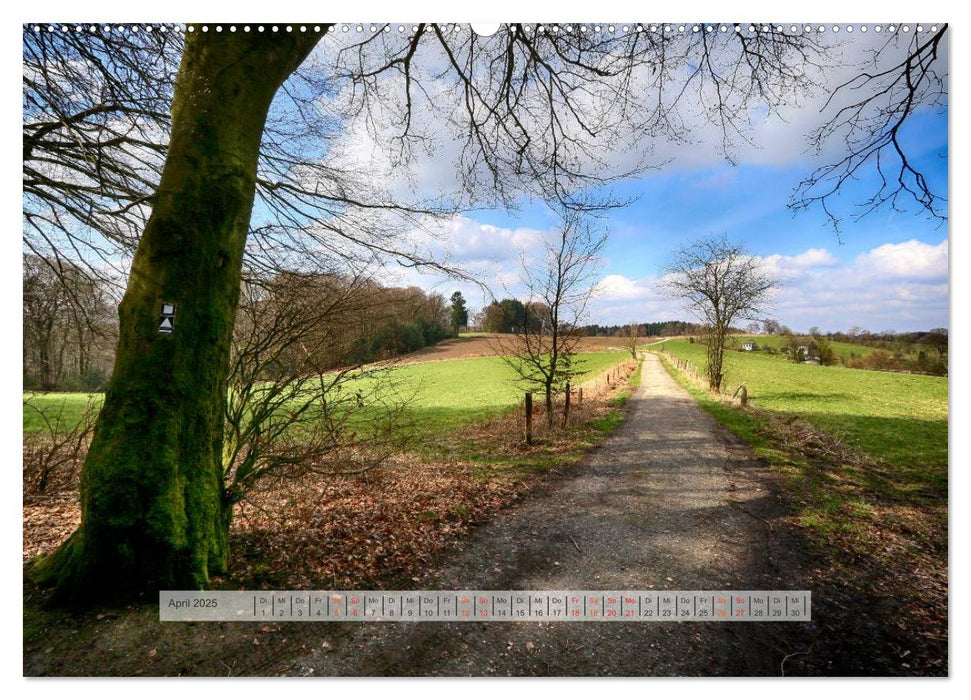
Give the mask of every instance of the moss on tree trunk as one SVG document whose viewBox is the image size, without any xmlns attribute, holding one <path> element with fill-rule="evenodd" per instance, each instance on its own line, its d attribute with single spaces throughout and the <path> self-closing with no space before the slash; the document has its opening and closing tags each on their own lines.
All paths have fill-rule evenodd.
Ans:
<svg viewBox="0 0 971 700">
<path fill-rule="evenodd" d="M 222 432 L 231 336 L 239 292 L 242 260 L 255 191 L 258 151 L 269 105 L 280 84 L 296 68 L 320 37 L 313 34 L 203 33 L 197 30 L 188 35 L 174 93 L 169 151 L 149 219 L 134 258 L 126 292 L 119 309 L 120 332 L 116 363 L 81 476 L 82 525 L 61 548 L 36 566 L 37 578 L 53 584 L 55 600 L 85 601 L 125 592 L 204 587 L 212 574 L 226 570 L 230 508 L 223 495 Z M 158 331 L 163 303 L 175 305 L 174 332 L 167 334 Z"/>
</svg>

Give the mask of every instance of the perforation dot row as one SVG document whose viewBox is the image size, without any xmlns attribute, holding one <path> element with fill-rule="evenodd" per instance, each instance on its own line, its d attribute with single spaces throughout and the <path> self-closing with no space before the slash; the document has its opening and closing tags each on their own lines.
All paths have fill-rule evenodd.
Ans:
<svg viewBox="0 0 971 700">
<path fill-rule="evenodd" d="M 690 24 L 576 25 L 547 24 L 543 25 L 522 25 L 522 31 L 526 33 L 572 33 L 605 32 L 610 34 L 635 32 L 668 33 L 773 33 L 806 34 L 844 31 L 850 33 L 857 31 L 864 33 L 869 31 L 894 33 L 898 31 L 906 33 L 911 31 L 922 32 L 928 29 L 923 25 L 892 24 L 860 25 L 769 25 L 765 24 L 733 25 Z M 202 25 L 198 29 L 203 32 L 252 32 L 311 32 L 318 33 L 341 32 L 372 33 L 392 31 L 392 25 L 343 25 L 338 26 L 305 25 Z M 29 25 L 34 32 L 81 32 L 102 33 L 149 32 L 195 32 L 196 26 L 170 25 L 36 25 Z M 468 24 L 439 25 L 440 30 L 456 32 L 466 31 Z M 400 33 L 417 33 L 418 25 L 399 25 L 395 29 Z M 929 27 L 932 33 L 939 30 L 936 24 Z"/>
</svg>

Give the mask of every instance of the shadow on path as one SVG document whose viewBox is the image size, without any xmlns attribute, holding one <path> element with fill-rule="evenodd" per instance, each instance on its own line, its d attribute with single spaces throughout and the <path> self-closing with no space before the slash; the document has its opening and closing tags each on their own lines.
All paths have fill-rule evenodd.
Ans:
<svg viewBox="0 0 971 700">
<path fill-rule="evenodd" d="M 648 355 L 643 364 L 642 383 L 629 402 L 631 412 L 621 429 L 585 461 L 532 495 L 525 502 L 478 529 L 422 587 L 428 589 L 501 590 L 634 590 L 805 589 L 807 580 L 801 569 L 802 542 L 780 519 L 784 513 L 766 469 L 707 414 L 670 378 L 654 355 Z M 636 623 L 493 622 L 487 623 L 366 623 L 355 627 L 340 649 L 318 649 L 274 671 L 291 675 L 376 675 L 523 676 L 778 675 L 785 659 L 787 673 L 800 673 L 800 656 L 808 647 L 807 623 L 756 623 L 640 622 Z"/>
</svg>

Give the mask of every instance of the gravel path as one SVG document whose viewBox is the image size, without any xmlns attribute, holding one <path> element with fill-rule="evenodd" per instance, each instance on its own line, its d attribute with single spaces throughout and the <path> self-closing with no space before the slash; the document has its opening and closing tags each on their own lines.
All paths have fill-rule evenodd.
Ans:
<svg viewBox="0 0 971 700">
<path fill-rule="evenodd" d="M 641 384 L 629 402 L 630 414 L 621 429 L 588 459 L 474 533 L 459 552 L 420 586 L 425 589 L 532 590 L 608 590 L 807 589 L 800 567 L 800 540 L 779 518 L 784 514 L 767 472 L 744 447 L 712 420 L 669 376 L 655 355 L 646 355 Z M 377 675 L 520 676 L 779 675 L 784 661 L 786 673 L 800 672 L 800 657 L 807 648 L 805 623 L 492 623 L 375 623 L 356 625 L 341 644 L 314 651 L 277 670 L 288 675 Z"/>
</svg>

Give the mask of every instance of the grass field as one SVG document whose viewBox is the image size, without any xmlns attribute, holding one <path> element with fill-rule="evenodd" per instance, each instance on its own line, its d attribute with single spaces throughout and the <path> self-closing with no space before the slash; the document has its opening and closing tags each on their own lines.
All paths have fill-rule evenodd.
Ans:
<svg viewBox="0 0 971 700">
<path fill-rule="evenodd" d="M 78 425 L 90 405 L 94 411 L 101 406 L 103 394 L 51 392 L 50 393 L 24 394 L 23 423 L 23 433 L 49 432 L 47 426 L 41 415 L 40 411 L 44 412 L 55 431 L 59 433 Z"/>
<path fill-rule="evenodd" d="M 450 338 L 428 347 L 420 349 L 401 358 L 403 363 L 461 359 L 473 357 L 494 357 L 505 339 L 507 343 L 513 336 L 502 334 L 474 332 L 461 334 L 458 338 Z M 597 353 L 623 350 L 625 346 L 624 338 L 602 337 L 580 337 L 577 348 L 578 353 Z M 648 342 L 652 339 L 644 338 L 643 341 Z"/>
<path fill-rule="evenodd" d="M 778 414 L 800 417 L 827 433 L 841 437 L 877 458 L 902 468 L 932 472 L 937 486 L 946 485 L 947 450 L 948 386 L 947 378 L 921 375 L 871 371 L 793 363 L 779 357 L 757 353 L 726 352 L 723 390 L 732 393 L 741 382 L 746 385 L 751 403 L 758 408 Z M 705 346 L 684 341 L 668 341 L 662 346 L 671 354 L 692 364 L 702 373 L 705 362 Z"/>
<path fill-rule="evenodd" d="M 728 347 L 734 349 L 739 349 L 742 343 L 746 341 L 754 341 L 759 348 L 771 348 L 780 351 L 787 341 L 784 337 L 776 335 L 772 336 L 759 335 L 747 336 L 731 336 Z M 829 344 L 837 356 L 844 360 L 853 356 L 864 357 L 874 352 L 875 348 L 863 345 L 838 341 L 829 341 Z"/>
<path fill-rule="evenodd" d="M 402 395 L 413 396 L 402 418 L 416 434 L 433 435 L 495 416 L 521 402 L 524 389 L 516 383 L 516 374 L 504 361 L 496 357 L 476 357 L 464 359 L 403 365 L 390 373 Z M 584 375 L 577 378 L 577 384 L 587 377 L 598 374 L 630 357 L 622 352 L 579 353 L 577 360 Z"/>
<path fill-rule="evenodd" d="M 498 414 L 521 401 L 523 389 L 515 383 L 515 372 L 498 357 L 477 357 L 447 361 L 406 364 L 391 370 L 391 377 L 402 395 L 412 397 L 404 416 L 405 422 L 419 431 L 432 433 L 454 428 Z M 99 394 L 65 393 L 51 393 L 32 396 L 31 402 L 52 417 L 59 416 L 63 426 L 75 426 L 91 401 L 100 406 L 103 396 Z M 587 376 L 596 375 L 630 357 L 625 352 L 585 352 L 577 356 L 580 370 Z M 45 429 L 38 412 L 25 406 L 23 420 L 23 432 L 36 432 Z M 346 390 L 354 391 L 353 384 Z M 577 381 L 583 381 L 583 375 Z"/>
</svg>

